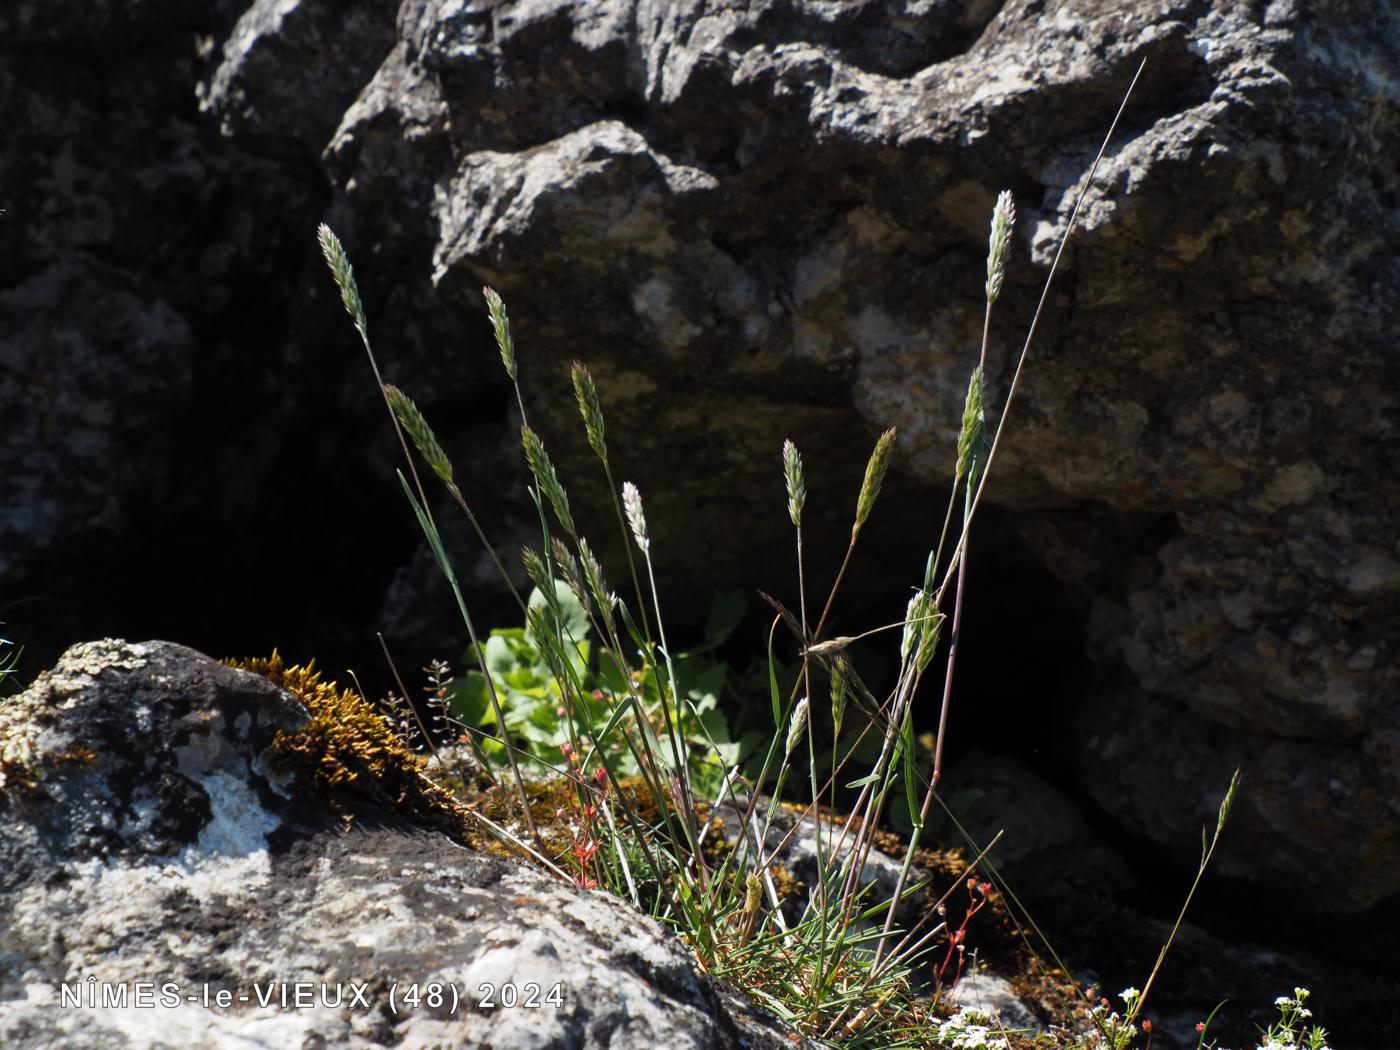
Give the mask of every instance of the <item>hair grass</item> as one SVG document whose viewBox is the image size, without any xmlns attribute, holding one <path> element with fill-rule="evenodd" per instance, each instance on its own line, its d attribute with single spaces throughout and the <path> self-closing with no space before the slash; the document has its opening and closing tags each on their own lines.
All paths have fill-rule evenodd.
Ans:
<svg viewBox="0 0 1400 1050">
<path fill-rule="evenodd" d="M 488 744 L 509 769 L 516 793 L 515 807 L 535 841 L 531 847 L 499 822 L 483 817 L 497 836 L 531 852 L 572 857 L 576 882 L 617 892 L 677 927 L 702 967 L 737 984 L 780 1017 L 822 1044 L 856 1048 L 966 1045 L 979 1021 L 965 1013 L 948 1021 L 937 1018 L 939 983 L 923 988 L 934 950 L 944 948 L 940 979 L 957 949 L 960 973 L 965 928 L 991 890 L 971 874 L 982 869 L 998 884 L 1026 945 L 1040 932 L 988 860 L 989 850 L 967 840 L 976 859 L 940 899 L 908 921 L 908 905 L 927 889 L 914 867 L 924 833 L 940 783 L 968 569 L 967 540 L 1060 258 L 1133 87 L 1129 87 L 1066 225 L 1026 335 L 996 428 L 987 423 L 985 369 L 994 308 L 1003 288 L 1016 216 L 1010 192 L 999 194 L 991 217 L 981 352 L 969 380 L 947 510 L 923 574 L 900 620 L 867 633 L 901 628 L 896 683 L 883 699 L 868 690 L 844 655 L 854 638 L 823 636 L 860 535 L 878 500 L 897 442 L 893 427 L 881 434 L 868 460 L 840 569 L 813 619 L 802 536 L 807 489 L 803 458 L 791 440 L 782 446 L 781 465 L 799 589 L 796 613 L 778 604 L 769 636 L 768 690 L 774 729 L 762 761 L 729 768 L 714 799 L 698 795 L 686 724 L 706 725 L 690 694 L 681 687 L 667 636 L 642 495 L 631 481 L 615 484 L 600 395 L 586 367 L 575 361 L 570 376 L 586 439 L 605 476 L 626 552 L 631 599 L 610 590 L 589 542 L 580 534 L 564 485 L 528 415 L 519 379 L 519 359 L 505 303 L 493 289 L 483 289 L 492 332 L 519 411 L 523 457 L 539 519 L 541 544 L 522 555 L 539 600 L 521 601 L 531 641 L 554 683 L 567 740 L 552 775 L 563 778 L 580 816 L 579 830 L 565 847 L 548 844 L 536 821 L 493 677 L 413 464 L 400 484 L 455 595 L 488 691 L 495 730 L 463 726 L 483 755 Z M 322 251 L 368 355 L 406 455 L 409 440 L 466 516 L 508 585 L 509 578 L 455 482 L 450 460 L 412 399 L 380 377 L 349 258 L 332 232 L 321 226 Z M 878 827 L 898 791 L 913 820 L 894 892 L 880 900 L 865 875 Z M 1141 993 L 1134 991 L 1123 1017 L 1099 1007 L 1085 1012 L 1091 1028 L 1057 1046 L 1126 1048 L 1177 931 L 1174 927 Z M 795 921 L 785 917 L 779 865 L 786 842 L 802 826 L 813 830 L 818 874 Z M 929 776 L 919 768 L 913 725 L 914 706 L 948 625 L 948 643 Z M 790 691 L 780 689 L 773 645 L 783 624 L 800 644 L 800 671 Z M 760 799 L 800 797 L 799 818 L 775 848 L 769 845 L 776 808 Z M 955 931 L 939 918 L 950 896 L 964 882 L 981 892 Z M 1187 908 L 1214 853 L 1238 785 L 1238 773 L 1220 809 L 1215 835 L 1204 847 Z M 819 750 L 812 713 L 821 684 L 834 729 L 830 756 Z M 718 804 L 742 814 L 737 842 L 718 843 L 712 813 Z M 610 748 L 630 755 L 637 776 L 621 782 L 606 757 Z M 843 819 L 828 816 L 842 784 L 859 793 Z M 589 659 L 599 660 L 605 689 L 590 690 Z M 603 642 L 595 655 L 582 644 L 586 632 Z M 847 732 L 851 702 L 864 717 Z M 955 531 L 952 511 L 961 499 L 962 513 Z M 561 598 L 567 593 L 577 605 L 577 617 Z"/>
</svg>

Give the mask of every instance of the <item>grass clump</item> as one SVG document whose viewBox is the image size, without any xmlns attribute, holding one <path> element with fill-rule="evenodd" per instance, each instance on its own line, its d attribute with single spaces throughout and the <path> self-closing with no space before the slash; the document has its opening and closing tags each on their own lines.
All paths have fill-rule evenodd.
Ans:
<svg viewBox="0 0 1400 1050">
<path fill-rule="evenodd" d="M 971 373 L 944 520 L 900 618 L 857 637 L 899 630 L 898 663 L 891 690 L 878 697 L 860 679 L 845 652 L 854 639 L 824 633 L 860 536 L 877 504 L 898 437 L 892 427 L 879 437 L 868 460 L 841 566 L 825 597 L 809 595 L 803 520 L 808 498 L 806 468 L 796 444 L 784 442 L 779 463 L 793 536 L 798 608 L 777 603 L 769 636 L 766 689 L 773 730 L 765 746 L 741 757 L 716 710 L 716 688 L 696 687 L 693 664 L 668 643 L 643 495 L 633 482 L 616 483 L 601 398 L 585 364 L 574 363 L 571 378 L 585 437 L 604 475 L 626 553 L 627 599 L 610 589 L 543 440 L 531 425 L 520 384 L 520 359 L 505 303 L 494 290 L 483 290 L 491 327 L 519 414 L 522 457 L 538 519 L 540 542 L 521 553 L 534 589 L 526 599 L 515 590 L 457 483 L 449 457 L 412 398 L 380 377 L 349 259 L 329 227 L 319 229 L 323 252 L 372 365 L 406 456 L 410 442 L 473 528 L 519 605 L 524 626 L 479 637 L 411 455 L 399 482 L 458 605 L 475 666 L 444 694 L 459 730 L 492 781 L 491 826 L 508 841 L 582 887 L 607 889 L 675 927 L 703 969 L 732 981 L 778 1016 L 823 1045 L 854 1048 L 1055 1046 L 1080 1050 L 1126 1050 L 1152 1023 L 1141 1013 L 1172 939 L 1121 1015 L 1080 993 L 1062 1007 L 1081 1027 L 1032 1038 L 967 1010 L 951 1012 L 939 998 L 963 973 L 969 922 L 994 895 L 1028 947 L 1036 927 L 986 856 L 993 845 L 967 842 L 971 858 L 940 897 L 917 863 L 934 804 L 952 819 L 938 792 L 969 566 L 967 543 L 1041 311 L 1032 321 L 996 428 L 987 421 L 985 367 L 995 305 L 1003 288 L 1015 216 L 1011 195 L 1002 193 L 991 218 L 981 353 Z M 911 820 L 893 892 L 881 897 L 865 875 L 884 820 L 898 802 Z M 817 873 L 793 900 L 782 889 L 784 848 L 801 828 L 811 831 Z M 928 674 L 936 684 L 937 730 L 927 750 L 914 739 L 914 712 Z M 1204 843 L 1197 884 L 1215 851 L 1239 778 L 1222 804 L 1214 838 Z M 776 656 L 784 630 L 796 641 L 800 663 L 786 678 Z M 960 926 L 949 926 L 947 904 L 962 886 L 970 897 Z M 785 831 L 773 822 L 782 809 L 767 799 L 787 798 L 797 817 Z M 734 841 L 723 840 L 722 810 L 738 815 Z M 528 786 L 522 767 L 543 775 L 546 790 Z M 1066 971 L 1042 937 L 1054 973 Z M 1063 237 L 1067 239 L 1085 198 L 1081 195 Z"/>
</svg>

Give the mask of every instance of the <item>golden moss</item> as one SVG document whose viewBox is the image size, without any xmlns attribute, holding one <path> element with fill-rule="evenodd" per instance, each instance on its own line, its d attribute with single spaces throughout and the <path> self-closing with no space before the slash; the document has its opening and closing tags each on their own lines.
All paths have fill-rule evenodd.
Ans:
<svg viewBox="0 0 1400 1050">
<path fill-rule="evenodd" d="M 356 692 L 323 681 L 313 666 L 286 665 L 275 650 L 269 659 L 229 660 L 228 665 L 261 675 L 299 699 L 311 711 L 312 719 L 298 730 L 278 732 L 268 753 L 269 769 L 296 774 L 300 796 L 331 798 L 342 790 L 354 791 L 416 820 L 446 832 L 460 840 L 466 838 L 470 814 L 465 806 L 427 777 L 425 760 L 407 748 L 382 714 Z"/>
<path fill-rule="evenodd" d="M 44 762 L 46 766 L 57 767 L 65 765 L 90 766 L 97 762 L 97 753 L 90 747 L 83 745 L 76 745 L 67 749 L 50 753 L 45 756 Z"/>
</svg>

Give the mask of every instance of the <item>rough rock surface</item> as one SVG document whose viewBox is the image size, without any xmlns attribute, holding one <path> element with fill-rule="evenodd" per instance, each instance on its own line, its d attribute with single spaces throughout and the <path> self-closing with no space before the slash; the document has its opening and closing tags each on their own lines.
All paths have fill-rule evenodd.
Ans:
<svg viewBox="0 0 1400 1050">
<path fill-rule="evenodd" d="M 1036 1034 L 1045 1030 L 1034 1014 L 1016 994 L 1010 983 L 1003 978 L 984 973 L 971 973 L 963 976 L 948 995 L 950 1005 L 960 1008 L 971 1008 L 993 1017 L 1004 1027 Z"/>
<path fill-rule="evenodd" d="M 1155 710 L 1184 705 L 1217 730 L 1182 743 L 1222 776 L 1232 750 L 1262 746 L 1287 754 L 1311 788 L 1297 805 L 1333 814 L 1330 829 L 1297 822 L 1308 847 L 1297 864 L 1277 865 L 1268 851 L 1237 851 L 1231 870 L 1275 887 L 1301 879 L 1333 908 L 1359 910 L 1400 892 L 1396 762 L 1374 764 L 1373 795 L 1331 791 L 1315 749 L 1390 751 L 1383 712 L 1395 709 L 1396 505 L 1382 448 L 1394 449 L 1396 256 L 1395 81 L 1361 71 L 1395 67 L 1395 8 L 1334 6 L 1328 19 L 1286 5 L 1134 4 L 1102 12 L 1017 4 L 964 7 L 956 25 L 949 5 L 526 4 L 506 10 L 404 5 L 400 43 L 348 116 L 328 151 L 343 208 L 374 229 L 378 200 L 416 201 L 439 296 L 464 308 L 484 277 L 496 283 L 525 322 L 520 341 L 547 360 L 587 351 L 660 512 L 704 532 L 735 528 L 756 548 L 782 524 L 766 505 L 711 497 L 720 476 L 727 492 L 767 492 L 780 430 L 812 439 L 853 404 L 870 424 L 901 426 L 904 469 L 933 484 L 946 475 L 979 314 L 977 276 L 991 193 L 1009 184 L 1022 200 L 1021 234 L 1003 316 L 1024 318 L 1103 129 L 1138 58 L 1150 64 L 1049 315 L 993 495 L 1015 508 L 1104 508 L 1114 530 L 1154 533 L 1154 547 L 1107 568 L 1060 556 L 1061 546 L 1103 550 L 1103 532 L 1045 515 L 1026 534 L 1053 570 L 1099 595 L 1093 621 L 1103 658 L 1125 664 Z M 1116 793 L 1130 778 L 1088 778 L 1100 804 L 1143 834 L 1173 846 L 1202 813 L 1186 793 Z M 1103 698 L 1115 713 L 1080 738 L 1086 776 L 1142 724 L 1127 691 Z M 1275 832 L 1268 799 L 1246 794 L 1235 819 L 1252 840 Z M 568 397 L 541 398 L 538 410 L 556 434 L 568 426 Z M 1370 827 L 1365 845 L 1337 855 L 1329 843 L 1349 824 Z M 1005 321 L 990 367 L 1005 388 L 1012 322 Z M 697 485 L 663 495 L 681 456 Z M 862 449 L 818 448 L 814 459 L 848 464 Z M 898 32 L 855 31 L 864 17 Z"/>
<path fill-rule="evenodd" d="M 870 424 L 901 427 L 902 469 L 934 485 L 946 475 L 980 314 L 977 279 L 991 195 L 1009 185 L 1021 201 L 1020 234 L 990 371 L 1004 390 L 1013 343 L 1110 115 L 1137 60 L 1149 63 L 1047 319 L 992 493 L 999 503 L 1028 510 L 1026 540 L 1056 573 L 1098 596 L 1092 625 L 1100 659 L 1125 665 L 1142 690 L 1107 689 L 1096 703 L 1111 713 L 1081 735 L 1080 763 L 1097 801 L 1139 833 L 1176 847 L 1239 751 L 1267 750 L 1297 770 L 1295 805 L 1320 816 L 1282 829 L 1270 793 L 1244 794 L 1235 821 L 1248 840 L 1288 849 L 1297 863 L 1277 864 L 1271 850 L 1236 850 L 1230 870 L 1268 885 L 1305 884 L 1333 909 L 1358 910 L 1400 893 L 1400 785 L 1388 721 L 1395 710 L 1400 565 L 1391 525 L 1400 512 L 1387 476 L 1397 385 L 1396 81 L 1400 20 L 1393 5 L 1140 3 L 1099 9 L 1025 4 L 553 3 L 441 6 L 410 1 L 401 7 L 398 43 L 347 114 L 325 154 L 350 231 L 421 274 L 429 248 L 438 308 L 468 313 L 481 280 L 491 279 L 514 307 L 547 433 L 573 427 L 561 363 L 574 354 L 591 359 L 638 480 L 664 520 L 746 539 L 744 548 L 704 548 L 710 573 L 781 540 L 781 517 L 755 495 L 772 490 L 773 452 L 784 433 L 808 441 L 809 461 L 851 466 L 865 450 L 822 445 L 855 407 Z M 1165 752 L 1097 773 L 1154 718 L 1176 718 L 1201 730 Z M 1211 770 L 1197 797 L 1162 784 L 1182 751 Z M 1366 793 L 1335 786 L 1326 754 L 1353 763 L 1366 753 Z M 1360 827 L 1365 845 L 1333 846 Z"/>
<path fill-rule="evenodd" d="M 743 832 L 743 808 L 729 802 L 714 811 L 723 823 L 725 841 L 738 843 L 742 837 L 749 843 L 748 857 L 753 857 L 753 846 L 766 825 L 768 831 L 763 837 L 763 855 L 775 866 L 786 871 L 801 889 L 784 903 L 785 918 L 794 926 L 806 917 L 816 890 L 823 857 L 829 867 L 847 861 L 854 847 L 852 837 L 843 835 L 844 821 L 822 820 L 820 850 L 817 823 L 783 807 L 770 813 L 771 800 L 764 798 L 754 807 L 747 832 Z M 876 848 L 869 851 L 859 873 L 859 884 L 870 904 L 891 900 L 899 884 L 902 862 Z M 906 894 L 896 914 L 903 929 L 918 922 L 928 903 L 925 891 L 914 892 L 911 888 L 925 881 L 932 887 L 939 881 L 933 872 L 915 864 L 905 882 Z M 878 921 L 861 925 L 883 926 L 883 914 Z"/>
<path fill-rule="evenodd" d="M 265 314 L 197 291 L 239 269 L 266 294 L 319 299 L 303 311 L 280 305 L 254 335 L 309 364 L 302 372 L 196 369 L 196 391 L 243 374 L 247 399 L 277 427 L 318 397 L 344 413 L 318 461 L 352 477 L 356 430 L 378 425 L 364 377 L 327 352 L 331 299 L 313 254 L 256 249 L 306 235 L 255 221 L 275 212 L 310 226 L 330 185 L 329 215 L 355 256 L 387 362 L 440 425 L 448 450 L 477 449 L 471 469 L 495 492 L 499 457 L 476 427 L 505 404 L 476 294 L 489 279 L 509 301 L 527 366 L 528 406 L 570 479 L 590 478 L 566 389 L 566 360 L 588 358 L 602 388 L 615 446 L 648 502 L 660 558 L 683 596 L 788 563 L 775 450 L 790 435 L 829 479 L 854 478 L 876 427 L 901 427 L 899 470 L 919 498 L 894 519 L 908 537 L 928 533 L 924 501 L 945 479 L 978 330 L 986 219 L 998 188 L 1016 191 L 1022 220 L 989 358 L 994 404 L 1068 211 L 1133 69 L 1149 61 L 1050 303 L 991 491 L 1037 557 L 1094 603 L 1086 634 L 1102 675 L 1083 705 L 1072 757 L 1084 789 L 1123 826 L 1180 858 L 1239 757 L 1269 756 L 1247 779 L 1221 866 L 1254 884 L 1352 914 L 1400 897 L 1400 765 L 1395 734 L 1400 595 L 1395 458 L 1400 236 L 1396 167 L 1400 10 L 1395 3 L 1171 0 L 1120 3 L 628 0 L 324 4 L 306 0 L 141 5 L 139 15 L 22 0 L 0 13 L 0 97 L 22 144 L 0 161 L 6 184 L 33 188 L 29 215 L 4 217 L 4 403 L 26 406 L 4 440 L 17 500 L 0 517 L 0 554 L 31 587 L 62 578 L 57 550 L 97 537 L 107 544 L 155 518 L 150 487 L 174 486 L 192 508 L 229 505 L 277 478 L 276 438 L 193 457 L 177 472 L 163 453 L 210 414 L 188 410 L 163 438 L 143 421 L 188 398 L 192 362 L 232 361 L 223 322 Z M 84 62 L 106 43 L 84 93 L 62 88 L 52 49 Z M 812 541 L 839 536 L 846 501 L 812 496 Z M 189 229 L 178 216 L 213 214 L 226 237 Z M 53 330 L 76 366 L 47 370 Z M 70 436 L 30 461 L 29 447 L 54 432 Z M 111 368 L 119 348 L 155 371 Z M 579 479 L 576 503 L 597 502 Z"/>
<path fill-rule="evenodd" d="M 947 770 L 951 806 L 974 843 L 990 843 L 999 830 L 1003 834 L 989 860 L 1015 886 L 1068 884 L 1100 891 L 1131 889 L 1133 873 L 1120 853 L 1094 835 L 1082 811 L 1070 799 L 1017 759 L 974 749 Z M 947 841 L 960 841 L 953 827 L 939 827 Z"/>
<path fill-rule="evenodd" d="M 221 121 L 200 114 L 197 84 L 244 5 L 225 2 L 77 3 L 18 0 L 0 5 L 0 115 L 9 145 L 0 156 L 0 411 L 7 421 L 0 442 L 6 498 L 0 502 L 0 566 L 7 637 L 22 637 L 34 671 L 49 665 L 69 642 L 120 631 L 179 636 L 221 652 L 268 651 L 301 615 L 325 623 L 366 599 L 333 550 L 348 531 L 332 523 L 351 514 L 373 535 L 372 517 L 356 514 L 355 487 L 334 483 L 340 426 L 334 408 L 316 411 L 310 388 L 337 383 L 342 347 L 327 359 L 315 343 L 289 343 L 289 307 L 315 250 L 314 229 L 328 197 L 315 155 L 266 138 L 250 150 L 221 134 Z M 348 46 L 322 36 L 304 43 L 339 71 L 322 93 L 294 92 L 304 106 L 321 105 L 326 135 L 392 44 L 392 10 L 372 34 L 366 12 L 343 20 L 356 41 Z M 273 579 L 288 572 L 319 581 L 342 576 L 334 594 L 313 586 L 275 613 L 244 584 L 251 578 Z M 288 13 L 280 20 L 284 30 L 339 20 Z M 297 523 L 281 509 L 299 488 Z M 195 592 L 210 585 L 222 595 L 216 603 Z M 382 580 L 367 610 L 382 601 Z"/>
<path fill-rule="evenodd" d="M 578 890 L 536 871 L 466 850 L 438 834 L 416 831 L 382 810 L 362 808 L 347 824 L 293 805 L 262 763 L 275 731 L 303 725 L 309 714 L 296 699 L 255 675 L 227 668 L 179 645 L 106 641 L 75 646 L 26 692 L 0 706 L 0 1043 L 8 1047 L 168 1048 L 238 1046 L 692 1048 L 784 1047 L 794 1045 L 734 997 L 697 973 L 675 937 L 614 898 Z M 411 1005 L 408 985 L 456 988 L 457 1003 Z M 249 996 L 225 1009 L 180 1000 L 207 991 Z M 81 1005 L 63 1004 L 63 985 L 74 986 Z M 125 992 L 125 1003 L 108 1005 L 102 997 Z M 522 1005 L 535 984 L 539 1006 Z"/>
</svg>

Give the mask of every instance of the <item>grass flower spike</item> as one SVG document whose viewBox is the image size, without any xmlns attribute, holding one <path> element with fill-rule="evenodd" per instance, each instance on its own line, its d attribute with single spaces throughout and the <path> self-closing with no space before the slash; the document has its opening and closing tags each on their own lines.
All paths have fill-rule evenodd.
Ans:
<svg viewBox="0 0 1400 1050">
<path fill-rule="evenodd" d="M 558 521 L 571 536 L 576 533 L 566 493 L 540 438 L 529 425 L 521 427 L 521 438 L 528 466 L 539 488 L 548 500 Z"/>
<path fill-rule="evenodd" d="M 955 477 L 959 480 L 973 474 L 969 487 L 975 487 L 978 480 L 974 473 L 986 457 L 987 446 L 984 407 L 985 387 L 983 371 L 980 366 L 975 368 L 970 378 L 958 444 L 958 456 Z"/>
<path fill-rule="evenodd" d="M 994 210 L 989 241 L 986 293 L 988 303 L 994 303 L 999 296 L 1004 278 L 1006 261 L 1009 253 L 1010 234 L 1015 222 L 1015 210 L 1012 196 L 1009 191 L 1003 191 L 999 194 Z"/>
<path fill-rule="evenodd" d="M 788 499 L 789 516 L 794 526 L 800 527 L 802 511 L 805 503 L 806 491 L 801 457 L 792 441 L 786 440 L 783 447 L 783 463 Z"/>
<path fill-rule="evenodd" d="M 608 590 L 603 575 L 601 565 L 591 550 L 586 539 L 581 538 L 577 544 L 585 580 L 597 606 L 604 614 L 611 613 L 617 604 L 617 596 Z"/>
<path fill-rule="evenodd" d="M 649 548 L 649 541 L 647 533 L 647 525 L 644 513 L 640 494 L 636 486 L 629 481 L 623 484 L 623 501 L 628 522 L 635 540 L 640 550 L 645 553 Z"/>
<path fill-rule="evenodd" d="M 367 339 L 367 322 L 351 265 L 342 243 L 333 231 L 324 223 L 318 227 L 318 239 L 325 259 L 341 294 L 342 301 L 362 338 Z"/>
<path fill-rule="evenodd" d="M 799 701 L 794 710 L 791 718 L 786 738 L 786 755 L 790 756 L 799 744 L 806 727 L 808 717 L 809 701 L 805 696 Z"/>
<path fill-rule="evenodd" d="M 483 287 L 483 293 L 488 309 L 496 340 L 506 372 L 513 382 L 517 380 L 517 366 L 513 339 L 510 331 L 508 315 L 505 305 L 499 294 L 489 287 Z"/>
<path fill-rule="evenodd" d="M 571 376 L 580 412 L 584 421 L 587 439 L 590 447 L 605 465 L 608 460 L 607 452 L 604 436 L 604 426 L 602 410 L 596 387 L 588 370 L 582 363 L 575 361 L 571 368 Z"/>
<path fill-rule="evenodd" d="M 521 549 L 521 560 L 531 581 L 547 598 L 553 594 L 552 582 L 542 557 L 536 549 L 526 546 Z"/>
<path fill-rule="evenodd" d="M 891 427 L 880 436 L 868 462 L 858 501 L 856 519 L 852 534 L 858 533 L 870 516 L 888 470 L 893 447 L 897 434 L 896 428 Z"/>
<path fill-rule="evenodd" d="M 451 464 L 427 422 L 412 400 L 394 385 L 385 385 L 384 392 L 396 417 L 429 467 L 447 485 L 453 485 L 453 470 Z"/>
</svg>

